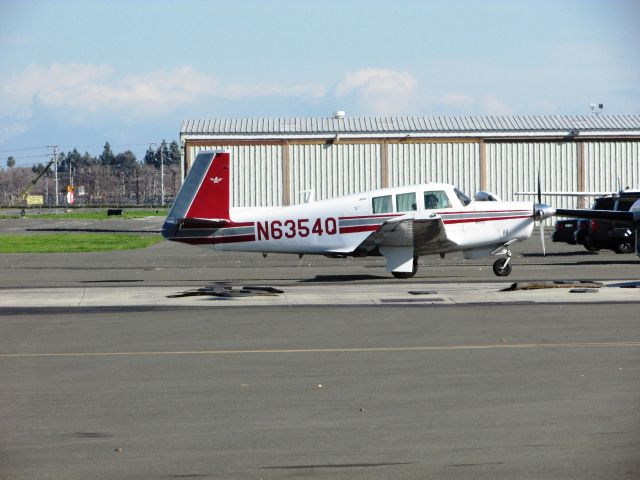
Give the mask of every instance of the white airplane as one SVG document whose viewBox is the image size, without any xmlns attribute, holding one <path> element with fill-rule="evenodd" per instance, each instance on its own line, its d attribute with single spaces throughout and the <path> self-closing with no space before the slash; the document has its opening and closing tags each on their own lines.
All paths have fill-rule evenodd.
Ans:
<svg viewBox="0 0 640 480">
<path fill-rule="evenodd" d="M 547 205 L 524 202 L 503 202 L 487 192 L 479 192 L 473 201 L 455 187 L 447 184 L 433 183 L 382 189 L 331 199 L 281 207 L 230 208 L 230 154 L 222 151 L 209 151 L 198 154 L 164 223 L 162 233 L 169 240 L 211 247 L 215 250 L 274 253 L 318 254 L 334 257 L 381 255 L 385 257 L 387 270 L 398 278 L 411 278 L 418 270 L 418 256 L 462 251 L 465 258 L 479 258 L 491 255 L 501 255 L 492 267 L 496 275 L 505 276 L 511 273 L 511 244 L 530 238 L 535 220 L 540 221 L 553 215 L 556 211 Z"/>
</svg>

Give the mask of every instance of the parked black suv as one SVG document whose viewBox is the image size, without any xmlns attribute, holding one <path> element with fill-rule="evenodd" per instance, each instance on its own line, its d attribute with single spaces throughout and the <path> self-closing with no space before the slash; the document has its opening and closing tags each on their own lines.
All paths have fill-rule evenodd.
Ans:
<svg viewBox="0 0 640 480">
<path fill-rule="evenodd" d="M 591 244 L 588 239 L 589 235 L 590 220 L 586 219 L 577 219 L 576 228 L 574 234 L 576 244 L 584 245 L 587 250 L 592 251 L 596 251 L 603 247 L 599 247 L 598 245 Z M 600 197 L 596 198 L 592 207 L 592 210 L 614 210 L 617 197 L 610 195 Z"/>
<path fill-rule="evenodd" d="M 557 220 L 555 224 L 555 229 L 551 237 L 552 241 L 571 244 L 579 244 L 584 245 L 587 250 L 594 251 L 599 249 L 585 243 L 589 230 L 589 220 L 576 218 L 565 219 Z M 610 194 L 605 196 L 596 198 L 592 207 L 593 210 L 614 210 L 615 198 Z"/>
<path fill-rule="evenodd" d="M 618 253 L 633 253 L 635 248 L 635 235 L 628 224 L 607 220 L 597 219 L 583 220 L 582 221 L 588 222 L 589 227 L 584 239 L 584 245 L 588 250 L 610 249 Z M 640 200 L 640 191 L 632 191 L 629 190 L 620 192 L 620 195 L 612 198 L 614 202 L 613 208 L 597 208 L 601 210 L 628 211 L 635 201 Z"/>
</svg>

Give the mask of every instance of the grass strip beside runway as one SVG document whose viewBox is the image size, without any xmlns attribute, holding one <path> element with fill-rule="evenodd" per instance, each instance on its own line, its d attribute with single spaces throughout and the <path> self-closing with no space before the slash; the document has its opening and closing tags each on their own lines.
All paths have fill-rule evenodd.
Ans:
<svg viewBox="0 0 640 480">
<path fill-rule="evenodd" d="M 58 233 L 54 234 L 30 235 L 9 234 L 0 236 L 0 253 L 62 253 L 85 252 L 99 252 L 145 248 L 162 241 L 162 237 L 158 235 L 138 235 L 115 233 Z"/>
<path fill-rule="evenodd" d="M 20 218 L 43 219 L 49 219 L 66 220 L 70 219 L 89 220 L 133 219 L 137 219 L 151 217 L 166 217 L 168 210 L 166 209 L 145 210 L 127 209 L 123 210 L 122 214 L 109 216 L 106 209 L 99 211 L 86 211 L 79 209 L 63 213 L 53 213 L 49 212 L 39 213 L 31 213 L 30 211 L 24 215 L 16 214 L 0 214 L 0 219 L 13 219 Z"/>
</svg>

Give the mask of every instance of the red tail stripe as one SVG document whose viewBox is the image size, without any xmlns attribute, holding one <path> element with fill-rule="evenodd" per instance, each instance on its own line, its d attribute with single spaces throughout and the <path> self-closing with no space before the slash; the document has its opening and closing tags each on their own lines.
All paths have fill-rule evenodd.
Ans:
<svg viewBox="0 0 640 480">
<path fill-rule="evenodd" d="M 186 237 L 182 238 L 178 237 L 171 239 L 173 240 L 194 245 L 211 244 L 234 243 L 239 243 L 244 242 L 255 241 L 255 235 L 251 234 L 252 235 L 225 236 L 227 237 L 201 237 L 193 238 Z"/>
<path fill-rule="evenodd" d="M 229 199 L 230 183 L 229 152 L 222 152 L 216 154 L 212 160 L 206 173 L 204 176 L 185 217 L 190 218 L 218 218 L 229 219 L 230 197 Z"/>
</svg>

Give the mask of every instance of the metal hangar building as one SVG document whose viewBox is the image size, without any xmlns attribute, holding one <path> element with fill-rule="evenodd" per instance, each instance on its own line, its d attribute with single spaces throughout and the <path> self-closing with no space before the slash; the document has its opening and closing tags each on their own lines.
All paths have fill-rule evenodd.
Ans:
<svg viewBox="0 0 640 480">
<path fill-rule="evenodd" d="M 314 191 L 316 201 L 373 189 L 420 183 L 439 182 L 455 184 L 471 196 L 478 191 L 490 191 L 505 200 L 514 199 L 514 192 L 534 190 L 539 170 L 545 191 L 615 191 L 622 187 L 640 187 L 640 115 L 531 116 L 471 117 L 348 117 L 339 111 L 333 118 L 267 118 L 186 120 L 182 123 L 180 137 L 183 150 L 182 175 L 186 172 L 200 150 L 223 149 L 231 151 L 232 169 L 232 207 L 292 205 L 304 201 L 304 192 Z M 547 199 L 559 207 L 575 207 L 575 199 Z"/>
</svg>

